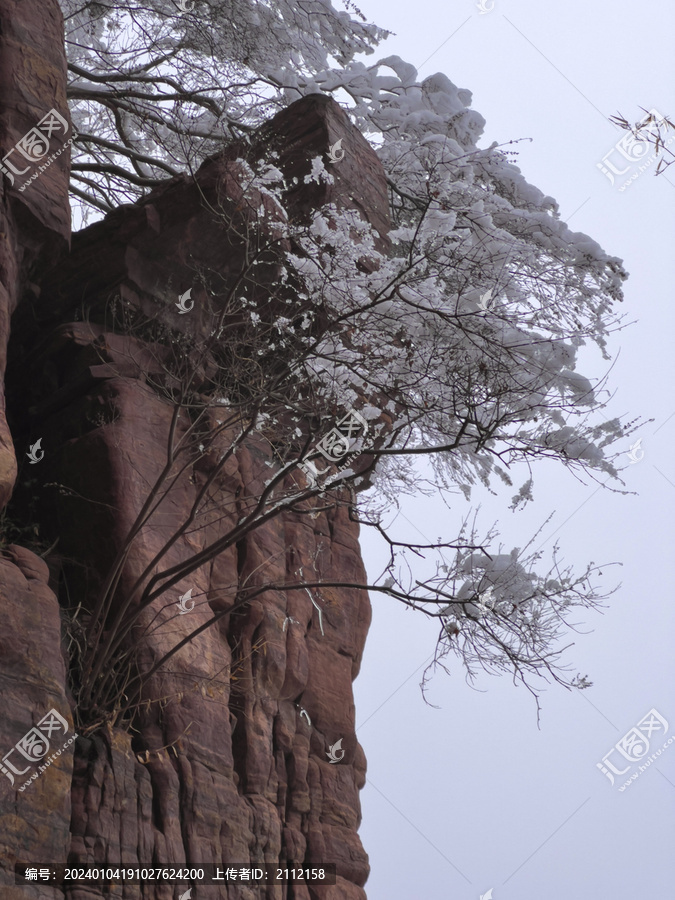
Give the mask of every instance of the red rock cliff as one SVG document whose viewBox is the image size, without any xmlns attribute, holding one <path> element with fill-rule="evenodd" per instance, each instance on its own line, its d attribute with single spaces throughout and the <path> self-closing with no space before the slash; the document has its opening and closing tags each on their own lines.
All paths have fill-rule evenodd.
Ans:
<svg viewBox="0 0 675 900">
<path fill-rule="evenodd" d="M 300 220 L 326 200 L 358 209 L 385 236 L 388 225 L 385 180 L 375 155 L 336 104 L 320 95 L 298 101 L 266 125 L 252 141 L 206 162 L 195 176 L 172 179 L 137 205 L 123 207 L 74 237 L 68 253 L 67 154 L 21 194 L 6 176 L 0 186 L 0 365 L 4 374 L 8 354 L 8 421 L 0 409 L 0 500 L 6 505 L 18 480 L 9 513 L 21 531 L 6 531 L 0 561 L 0 681 L 3 697 L 0 743 L 1 758 L 53 708 L 74 728 L 74 699 L 68 687 L 63 607 L 87 609 L 161 467 L 171 408 L 145 378 L 156 359 L 140 339 L 113 333 L 93 314 L 113 295 L 146 312 L 162 309 L 193 281 L 196 269 L 207 268 L 227 281 L 243 248 L 231 220 L 214 228 L 203 200 L 238 209 L 236 157 L 274 149 L 287 180 L 299 179 L 286 201 L 290 216 Z M 208 862 L 338 864 L 336 887 L 195 888 L 192 900 L 202 897 L 363 899 L 369 861 L 357 834 L 366 761 L 354 733 L 353 689 L 370 620 L 370 605 L 364 590 L 324 590 L 322 622 L 308 590 L 268 591 L 199 635 L 144 683 L 144 706 L 131 728 L 89 728 L 21 793 L 21 776 L 0 775 L 0 897 L 63 898 L 61 889 L 14 886 L 14 862 L 136 865 Z M 144 613 L 147 630 L 139 665 L 146 670 L 196 624 L 230 608 L 239 585 L 263 578 L 274 584 L 299 578 L 364 582 L 357 527 L 344 505 L 311 514 L 289 513 L 270 521 L 196 571 L 175 595 L 191 588 L 200 601 L 190 615 L 176 616 L 162 599 Z M 52 107 L 67 117 L 61 14 L 51 0 L 0 3 L 0 123 L 3 154 Z M 168 564 L 198 550 L 228 528 L 268 476 L 269 447 L 253 438 L 228 463 L 216 481 L 222 515 L 205 529 L 183 534 L 171 550 Z M 124 564 L 119 593 L 131 585 L 187 510 L 213 462 L 208 455 L 178 483 L 163 523 L 144 530 Z M 347 152 L 332 186 L 302 185 L 311 159 L 340 137 Z M 170 898 L 174 888 L 125 886 L 119 897 Z M 54 547 L 41 558 L 19 540 L 34 532 Z M 27 445 L 40 436 L 45 455 L 37 466 L 26 460 Z M 340 737 L 346 754 L 340 765 L 330 765 L 325 750 Z M 197 313 L 181 325 L 194 337 L 204 326 Z M 104 896 L 92 888 L 70 890 L 70 900 Z M 272 262 L 262 280 L 275 278 Z"/>
</svg>

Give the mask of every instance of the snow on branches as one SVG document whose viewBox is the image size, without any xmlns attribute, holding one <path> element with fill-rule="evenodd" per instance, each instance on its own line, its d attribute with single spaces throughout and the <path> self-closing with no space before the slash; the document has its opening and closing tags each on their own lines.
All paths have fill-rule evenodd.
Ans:
<svg viewBox="0 0 675 900">
<path fill-rule="evenodd" d="M 359 213 L 332 205 L 315 211 L 311 223 L 293 224 L 284 216 L 284 177 L 271 157 L 257 171 L 240 159 L 241 188 L 247 196 L 267 198 L 279 214 L 273 230 L 263 204 L 249 219 L 265 219 L 268 232 L 291 248 L 278 257 L 278 290 L 292 286 L 298 307 L 260 328 L 261 312 L 244 292 L 239 299 L 254 332 L 256 357 L 293 353 L 283 397 L 311 398 L 319 418 L 328 410 L 355 408 L 372 424 L 386 412 L 391 427 L 373 426 L 371 448 L 362 451 L 373 460 L 381 498 L 409 489 L 414 454 L 428 456 L 438 484 L 470 493 L 472 484 L 490 485 L 495 476 L 510 486 L 509 467 L 520 461 L 554 457 L 575 471 L 618 476 L 606 448 L 631 430 L 616 419 L 602 420 L 605 387 L 577 370 L 580 349 L 593 343 L 607 359 L 607 336 L 621 325 L 615 310 L 627 275 L 621 263 L 584 234 L 571 231 L 560 218 L 556 201 L 528 183 L 508 152 L 496 145 L 478 147 L 485 121 L 471 106 L 471 95 L 440 72 L 419 82 L 416 68 L 394 55 L 367 66 L 358 56 L 371 53 L 385 32 L 321 0 L 296 5 L 285 0 L 203 0 L 182 15 L 172 0 L 148 0 L 141 8 L 134 2 L 60 0 L 66 20 L 72 118 L 79 134 L 72 172 L 74 194 L 86 205 L 105 212 L 138 197 L 171 175 L 193 169 L 233 138 L 247 135 L 280 108 L 309 93 L 327 93 L 342 104 L 356 127 L 372 142 L 386 174 L 393 225 L 386 252 Z M 444 620 L 442 647 L 462 645 L 468 669 L 478 657 L 522 672 L 551 670 L 554 643 L 567 601 L 592 607 L 596 596 L 587 585 L 592 568 L 576 579 L 568 572 L 550 577 L 532 574 L 536 558 L 479 552 L 469 540 L 451 572 L 403 588 L 398 575 L 378 589 Z M 334 178 L 317 156 L 304 182 L 326 182 Z M 487 618 L 479 598 L 486 585 L 493 589 L 494 608 Z M 514 508 L 532 498 L 531 478 L 513 497 Z M 360 479 L 349 469 L 339 485 Z M 376 518 L 363 522 L 384 531 Z"/>
</svg>

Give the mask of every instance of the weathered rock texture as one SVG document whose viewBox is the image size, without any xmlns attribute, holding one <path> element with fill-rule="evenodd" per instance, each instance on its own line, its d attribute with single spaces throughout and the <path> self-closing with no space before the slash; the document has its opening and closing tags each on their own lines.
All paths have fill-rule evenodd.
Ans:
<svg viewBox="0 0 675 900">
<path fill-rule="evenodd" d="M 34 127 L 51 108 L 55 108 L 64 118 L 68 117 L 65 89 L 66 63 L 63 47 L 63 21 L 59 5 L 51 0 L 21 0 L 0 3 L 0 158 L 10 153 L 15 143 Z M 68 198 L 69 155 L 61 155 L 25 193 L 18 190 L 23 179 L 16 177 L 0 176 L 0 375 L 4 376 L 11 316 L 16 308 L 20 293 L 36 278 L 36 269 L 44 268 L 64 247 L 70 236 L 70 216 Z M 11 494 L 17 470 L 12 439 L 5 416 L 4 383 L 4 377 L 0 381 L 0 508 L 5 506 Z M 22 167 L 28 167 L 27 161 L 15 152 L 10 157 Z"/>
<path fill-rule="evenodd" d="M 97 313 L 114 296 L 193 334 L 203 334 L 198 285 L 194 314 L 179 318 L 173 304 L 201 270 L 215 272 L 226 283 L 237 269 L 242 222 L 248 227 L 233 174 L 239 155 L 253 160 L 273 148 L 287 179 L 299 179 L 286 200 L 291 216 L 301 220 L 326 200 L 360 210 L 387 240 L 387 189 L 376 156 L 335 103 L 319 95 L 297 102 L 265 126 L 249 145 L 231 146 L 192 177 L 174 178 L 137 205 L 123 207 L 73 238 L 72 250 L 45 272 L 69 234 L 64 164 L 17 196 L 5 179 L 0 273 L 0 363 L 4 363 L 9 317 L 19 301 L 11 331 L 8 399 L 15 442 L 22 469 L 11 509 L 24 526 L 38 526 L 41 538 L 59 543 L 44 561 L 20 545 L 5 546 L 0 565 L 0 681 L 4 699 L 0 738 L 3 756 L 52 706 L 73 724 L 58 607 L 89 606 L 163 462 L 171 406 L 146 382 L 157 358 L 141 340 L 111 333 Z M 84 735 L 23 793 L 0 773 L 0 897 L 63 897 L 59 889 L 12 886 L 14 862 L 161 864 L 206 862 L 337 863 L 339 884 L 331 888 L 195 888 L 192 897 L 362 899 L 369 866 L 357 833 L 366 762 L 354 732 L 352 681 L 357 675 L 370 618 L 369 600 L 362 590 L 324 589 L 314 596 L 323 609 L 323 634 L 309 590 L 269 591 L 195 638 L 145 684 L 144 699 L 151 701 L 130 732 L 103 728 Z M 230 609 L 238 584 L 308 580 L 364 582 L 357 526 L 340 507 L 310 514 L 289 513 L 266 524 L 173 588 L 144 613 L 147 627 L 140 664 L 146 670 L 184 635 L 218 611 Z M 5 149 L 51 106 L 64 110 L 58 7 L 41 0 L 43 31 L 20 29 L 20 15 L 32 16 L 38 0 L 10 4 L 12 27 L 2 18 L 2 84 L 1 119 Z M 201 548 L 232 525 L 269 475 L 270 448 L 252 439 L 228 464 L 217 481 L 222 518 L 181 538 L 172 549 L 168 565 Z M 124 565 L 122 596 L 185 514 L 214 461 L 208 455 L 179 482 L 161 524 L 144 531 Z M 340 138 L 346 151 L 332 185 L 302 184 L 312 158 Z M 0 500 L 9 497 L 16 473 L 11 440 L 0 418 Z M 117 897 L 170 898 L 175 889 L 125 886 Z M 24 462 L 28 443 L 41 436 L 45 456 L 38 466 Z M 197 605 L 189 615 L 176 615 L 176 600 L 190 587 Z M 215 228 L 203 201 L 227 208 L 229 220 Z M 341 737 L 346 755 L 339 765 L 330 765 L 325 751 Z M 70 891 L 70 900 L 101 896 L 94 888 Z M 272 260 L 260 274 L 261 291 L 276 271 Z M 25 43 L 10 74 L 17 33 Z M 41 60 L 27 72 L 27 57 Z"/>
<path fill-rule="evenodd" d="M 0 759 L 52 707 L 68 715 L 58 599 L 48 585 L 48 566 L 27 548 L 4 544 L 0 566 L 0 608 L 3 616 L 0 631 L 0 685 L 3 703 L 0 724 Z M 67 247 L 70 234 L 70 213 L 68 199 L 69 154 L 61 154 L 27 192 L 18 191 L 22 179 L 0 176 L 0 508 L 7 506 L 17 475 L 15 448 L 5 414 L 4 382 L 11 317 L 24 293 Z M 52 107 L 68 119 L 65 89 L 66 63 L 63 47 L 63 19 L 58 4 L 52 0 L 23 0 L 0 3 L 0 158 L 4 156 Z M 13 860 L 26 850 L 44 859 L 65 859 L 69 853 L 72 753 L 58 757 L 45 776 L 35 783 L 27 803 L 2 773 L 0 778 L 0 885 L 13 885 Z M 36 891 L 0 886 L 1 897 L 37 896 Z M 44 889 L 41 897 L 55 896 L 54 890 Z"/>
</svg>

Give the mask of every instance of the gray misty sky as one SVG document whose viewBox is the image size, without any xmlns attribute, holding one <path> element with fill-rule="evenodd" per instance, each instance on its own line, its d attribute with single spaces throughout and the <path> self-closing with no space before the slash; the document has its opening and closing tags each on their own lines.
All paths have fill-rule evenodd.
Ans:
<svg viewBox="0 0 675 900">
<path fill-rule="evenodd" d="M 675 501 L 675 404 L 672 343 L 675 316 L 670 262 L 675 242 L 675 167 L 654 179 L 652 164 L 622 192 L 618 187 L 638 169 L 636 164 L 613 186 L 597 165 L 623 135 L 607 119 L 618 111 L 634 122 L 643 107 L 674 116 L 672 42 L 675 6 L 621 2 L 542 4 L 527 0 L 486 0 L 490 11 L 480 14 L 476 0 L 397 2 L 358 0 L 367 18 L 396 32 L 368 62 L 396 53 L 418 67 L 422 78 L 439 71 L 473 94 L 473 106 L 488 121 L 480 146 L 522 138 L 517 163 L 529 181 L 556 199 L 569 226 L 590 235 L 609 253 L 623 258 L 629 273 L 624 310 L 629 327 L 612 337 L 611 413 L 654 420 L 638 429 L 644 458 L 623 470 L 627 496 L 580 482 L 559 466 L 546 462 L 534 466 L 535 501 L 519 514 L 507 509 L 514 489 L 474 495 L 484 530 L 498 519 L 505 550 L 524 545 L 554 510 L 556 514 L 533 545 L 549 553 L 556 539 L 565 561 L 580 570 L 587 561 L 622 564 L 603 568 L 602 588 L 608 590 L 620 583 L 603 616 L 589 612 L 565 658 L 595 684 L 590 690 L 572 693 L 552 684 L 543 695 L 539 730 L 533 698 L 506 678 L 482 676 L 469 688 L 458 660 L 451 662 L 452 676 L 436 673 L 428 697 L 438 708 L 425 705 L 418 684 L 433 650 L 437 627 L 388 598 L 373 597 L 374 616 L 361 673 L 356 683 L 357 732 L 368 758 L 368 782 L 361 795 L 364 819 L 360 833 L 372 863 L 368 900 L 477 900 L 492 888 L 492 900 L 626 900 L 674 897 L 675 741 L 622 793 L 617 788 L 639 768 L 613 753 L 615 767 L 630 769 L 612 785 L 595 765 L 653 708 L 669 723 L 666 732 L 654 733 L 647 759 L 675 730 L 672 650 L 674 582 L 672 509 Z M 416 540 L 454 537 L 470 506 L 459 494 L 449 510 L 434 498 L 403 498 L 395 527 L 399 535 Z M 363 557 L 373 579 L 385 558 L 382 544 L 365 529 L 362 534 Z M 597 356 L 582 370 L 599 377 L 609 369 Z"/>
</svg>

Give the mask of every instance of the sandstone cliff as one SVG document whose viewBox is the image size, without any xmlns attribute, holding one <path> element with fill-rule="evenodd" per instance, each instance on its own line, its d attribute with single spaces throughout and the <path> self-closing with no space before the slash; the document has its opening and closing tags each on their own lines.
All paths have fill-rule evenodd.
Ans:
<svg viewBox="0 0 675 900">
<path fill-rule="evenodd" d="M 377 158 L 337 105 L 318 95 L 294 103 L 242 146 L 227 147 L 192 176 L 172 179 L 136 206 L 125 206 L 70 239 L 66 153 L 22 194 L 5 177 L 0 187 L 0 367 L 7 376 L 7 411 L 0 405 L 0 501 L 6 508 L 0 566 L 0 683 L 3 695 L 0 746 L 2 757 L 53 708 L 67 719 L 70 734 L 78 722 L 67 672 L 69 652 L 65 610 L 87 611 L 161 465 L 171 408 L 146 379 L 157 359 L 139 337 L 126 337 L 108 328 L 103 310 L 112 297 L 146 313 L 164 309 L 171 326 L 199 339 L 205 324 L 198 314 L 178 318 L 172 302 L 205 269 L 228 282 L 243 251 L 234 168 L 238 156 L 255 159 L 272 148 L 288 181 L 298 178 L 286 201 L 290 216 L 300 220 L 325 201 L 357 209 L 385 236 L 388 226 L 386 186 Z M 326 590 L 322 622 L 308 591 L 265 592 L 194 639 L 144 683 L 143 706 L 130 728 L 79 726 L 81 736 L 25 791 L 0 773 L 0 897 L 59 898 L 64 892 L 50 887 L 14 887 L 14 862 L 130 865 L 204 862 L 337 863 L 336 887 L 213 888 L 193 896 L 363 899 L 369 861 L 357 834 L 366 761 L 354 733 L 353 691 L 370 619 L 369 597 L 361 590 Z M 201 601 L 188 616 L 169 615 L 165 598 L 145 613 L 147 628 L 139 664 L 147 670 L 189 629 L 231 606 L 238 586 L 263 569 L 270 582 L 304 578 L 363 582 L 357 525 L 342 505 L 309 515 L 289 513 L 270 521 L 196 571 L 188 585 Z M 4 153 L 52 107 L 67 117 L 61 13 L 52 1 L 0 2 L 0 129 Z M 184 534 L 171 550 L 169 564 L 198 549 L 232 524 L 246 499 L 259 493 L 268 471 L 269 447 L 251 438 L 219 475 L 217 488 L 224 513 L 205 530 Z M 124 563 L 120 592 L 133 583 L 190 505 L 213 461 L 208 456 L 178 483 L 163 525 L 145 531 Z M 303 184 L 309 161 L 340 137 L 347 152 L 332 185 Z M 174 889 L 125 886 L 115 897 L 173 898 Z M 340 738 L 346 755 L 338 766 L 327 762 L 326 748 Z M 40 438 L 44 456 L 37 465 L 26 459 L 28 446 Z M 233 211 L 228 220 L 214 225 L 210 205 Z M 71 900 L 103 895 L 92 888 L 69 891 Z M 260 280 L 275 278 L 273 260 Z"/>
</svg>

